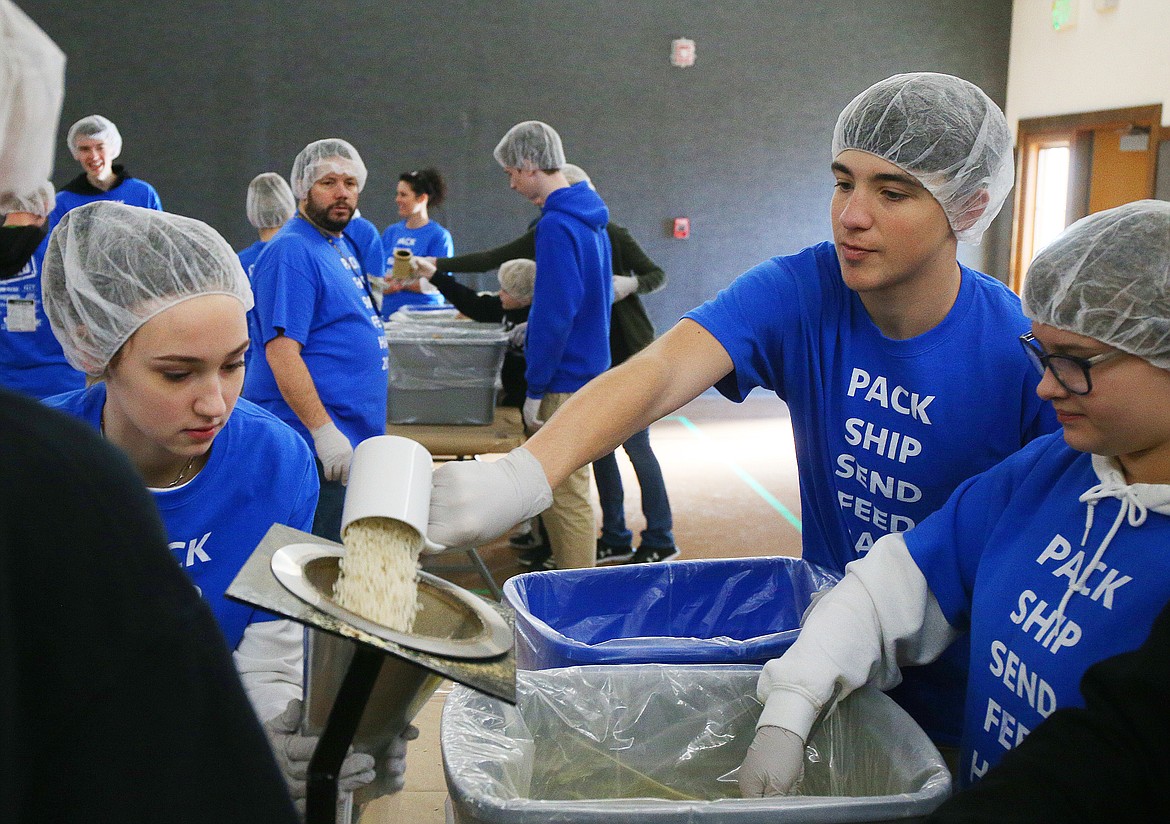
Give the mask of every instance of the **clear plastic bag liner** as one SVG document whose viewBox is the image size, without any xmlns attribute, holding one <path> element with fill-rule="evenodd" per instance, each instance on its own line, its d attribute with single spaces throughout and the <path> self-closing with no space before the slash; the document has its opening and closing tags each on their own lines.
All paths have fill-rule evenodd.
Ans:
<svg viewBox="0 0 1170 824">
<path fill-rule="evenodd" d="M 505 601 L 516 611 L 516 664 L 522 669 L 542 669 L 596 663 L 763 663 L 782 654 L 798 637 L 801 617 L 816 592 L 835 585 L 839 575 L 802 559 L 778 557 L 684 561 L 593 569 L 530 573 L 510 578 L 503 587 Z"/>
<path fill-rule="evenodd" d="M 887 696 L 871 688 L 860 689 L 838 705 L 813 738 L 807 751 L 806 776 L 797 796 L 741 800 L 736 782 L 721 779 L 739 766 L 752 739 L 761 707 L 754 695 L 759 668 L 740 665 L 639 665 L 599 665 L 517 673 L 517 706 L 456 686 L 443 708 L 441 731 L 443 760 L 452 806 L 460 823 L 512 822 L 518 824 L 632 821 L 827 822 L 908 820 L 927 814 L 950 795 L 951 778 L 940 754 L 919 727 Z"/>
<path fill-rule="evenodd" d="M 389 360 L 388 384 L 391 390 L 432 390 L 439 389 L 496 387 L 507 343 L 507 336 L 498 324 L 467 324 L 468 328 L 453 328 L 452 324 L 436 325 L 412 322 L 386 325 Z"/>
</svg>

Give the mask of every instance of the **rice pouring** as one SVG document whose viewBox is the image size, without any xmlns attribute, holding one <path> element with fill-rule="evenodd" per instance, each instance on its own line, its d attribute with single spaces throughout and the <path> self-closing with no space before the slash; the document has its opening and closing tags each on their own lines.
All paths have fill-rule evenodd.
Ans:
<svg viewBox="0 0 1170 824">
<path fill-rule="evenodd" d="M 406 523 L 391 518 L 367 517 L 350 523 L 343 536 L 346 553 L 339 562 L 339 575 L 334 585 L 334 599 L 343 607 L 367 619 L 396 631 L 406 633 L 411 631 L 418 608 L 418 560 L 424 541 L 419 532 Z"/>
</svg>

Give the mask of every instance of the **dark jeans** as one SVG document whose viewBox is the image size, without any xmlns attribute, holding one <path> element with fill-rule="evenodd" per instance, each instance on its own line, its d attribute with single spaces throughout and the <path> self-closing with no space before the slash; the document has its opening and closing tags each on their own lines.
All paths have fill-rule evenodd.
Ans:
<svg viewBox="0 0 1170 824">
<path fill-rule="evenodd" d="M 641 490 L 642 511 L 646 521 L 646 528 L 641 534 L 641 546 L 662 548 L 674 546 L 671 510 L 660 465 L 651 448 L 648 428 L 630 437 L 622 446 L 633 465 Z M 602 540 L 612 546 L 626 546 L 632 544 L 633 534 L 626 527 L 624 512 L 624 491 L 616 456 L 612 453 L 595 461 L 592 465 L 602 510 Z"/>
<path fill-rule="evenodd" d="M 320 460 L 316 460 L 317 471 L 320 483 L 320 492 L 318 504 L 314 516 L 312 534 L 340 543 L 341 541 L 340 531 L 345 492 L 345 486 L 338 481 L 329 481 L 325 479 L 323 466 Z"/>
</svg>

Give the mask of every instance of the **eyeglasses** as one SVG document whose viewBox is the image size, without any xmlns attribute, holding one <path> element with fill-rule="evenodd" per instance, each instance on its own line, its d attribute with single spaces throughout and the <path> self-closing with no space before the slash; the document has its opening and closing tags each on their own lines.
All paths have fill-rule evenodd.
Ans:
<svg viewBox="0 0 1170 824">
<path fill-rule="evenodd" d="M 1024 333 L 1019 339 L 1029 361 L 1042 377 L 1046 370 L 1051 370 L 1058 383 L 1070 393 L 1081 396 L 1089 394 L 1092 390 L 1090 368 L 1127 353 L 1116 350 L 1087 358 L 1083 358 L 1064 354 L 1052 354 L 1046 353 L 1031 333 Z"/>
</svg>

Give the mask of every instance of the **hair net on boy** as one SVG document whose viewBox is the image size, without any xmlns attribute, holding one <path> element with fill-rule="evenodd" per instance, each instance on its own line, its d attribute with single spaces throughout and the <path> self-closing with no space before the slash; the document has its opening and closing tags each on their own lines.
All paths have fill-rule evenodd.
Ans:
<svg viewBox="0 0 1170 824">
<path fill-rule="evenodd" d="M 832 154 L 835 159 L 843 150 L 854 149 L 870 153 L 893 164 L 915 177 L 939 201 L 958 240 L 976 245 L 1000 209 L 1015 180 L 1011 133 L 1001 110 L 980 88 L 960 78 L 943 74 L 922 72 L 896 75 L 879 82 L 860 94 L 842 111 L 833 133 Z"/>
<path fill-rule="evenodd" d="M 1039 253 L 1029 267 L 1022 292 L 1023 311 L 1033 321 L 1092 338 L 1143 359 L 1160 368 L 1170 369 L 1170 202 L 1144 199 L 1079 219 Z"/>
<path fill-rule="evenodd" d="M 500 265 L 497 275 L 502 289 L 514 297 L 521 300 L 529 300 L 533 297 L 536 272 L 536 266 L 535 261 L 528 259 L 512 259 Z"/>
<path fill-rule="evenodd" d="M 560 136 L 551 126 L 539 121 L 526 121 L 513 126 L 500 141 L 494 149 L 493 156 L 501 166 L 525 170 L 542 170 L 549 171 L 561 169 L 565 163 L 565 157 Z"/>
<path fill-rule="evenodd" d="M 51 326 L 70 364 L 90 375 L 100 375 L 121 346 L 149 319 L 185 300 L 204 295 L 229 295 L 238 299 L 246 310 L 253 307 L 252 292 L 235 252 L 215 230 L 203 222 L 183 216 L 107 201 L 97 201 L 68 211 L 51 234 L 42 272 L 43 303 Z"/>
<path fill-rule="evenodd" d="M 306 197 L 310 188 L 320 179 L 329 174 L 351 175 L 357 178 L 359 192 L 363 189 L 367 178 L 367 169 L 358 152 L 352 145 L 343 139 L 330 138 L 316 141 L 307 145 L 296 157 L 290 178 L 293 194 L 299 200 Z"/>
<path fill-rule="evenodd" d="M 52 183 L 46 180 L 32 190 L 21 193 L 13 192 L 6 192 L 0 193 L 0 215 L 5 215 L 15 212 L 21 212 L 46 217 L 51 213 L 55 204 L 55 191 Z"/>
<path fill-rule="evenodd" d="M 574 164 L 569 163 L 565 163 L 561 168 L 562 173 L 571 186 L 581 182 L 586 182 L 590 189 L 596 190 L 590 177 L 582 168 Z"/>
<path fill-rule="evenodd" d="M 273 172 L 266 172 L 254 177 L 249 185 L 246 202 L 247 217 L 251 225 L 258 229 L 279 228 L 295 214 L 296 203 L 289 185 L 282 176 Z"/>
<path fill-rule="evenodd" d="M 74 158 L 78 158 L 76 141 L 83 138 L 90 138 L 99 140 L 105 144 L 106 158 L 111 161 L 120 155 L 122 147 L 122 138 L 118 129 L 114 123 L 101 115 L 90 115 L 79 120 L 70 127 L 67 136 L 67 145 Z"/>
</svg>

